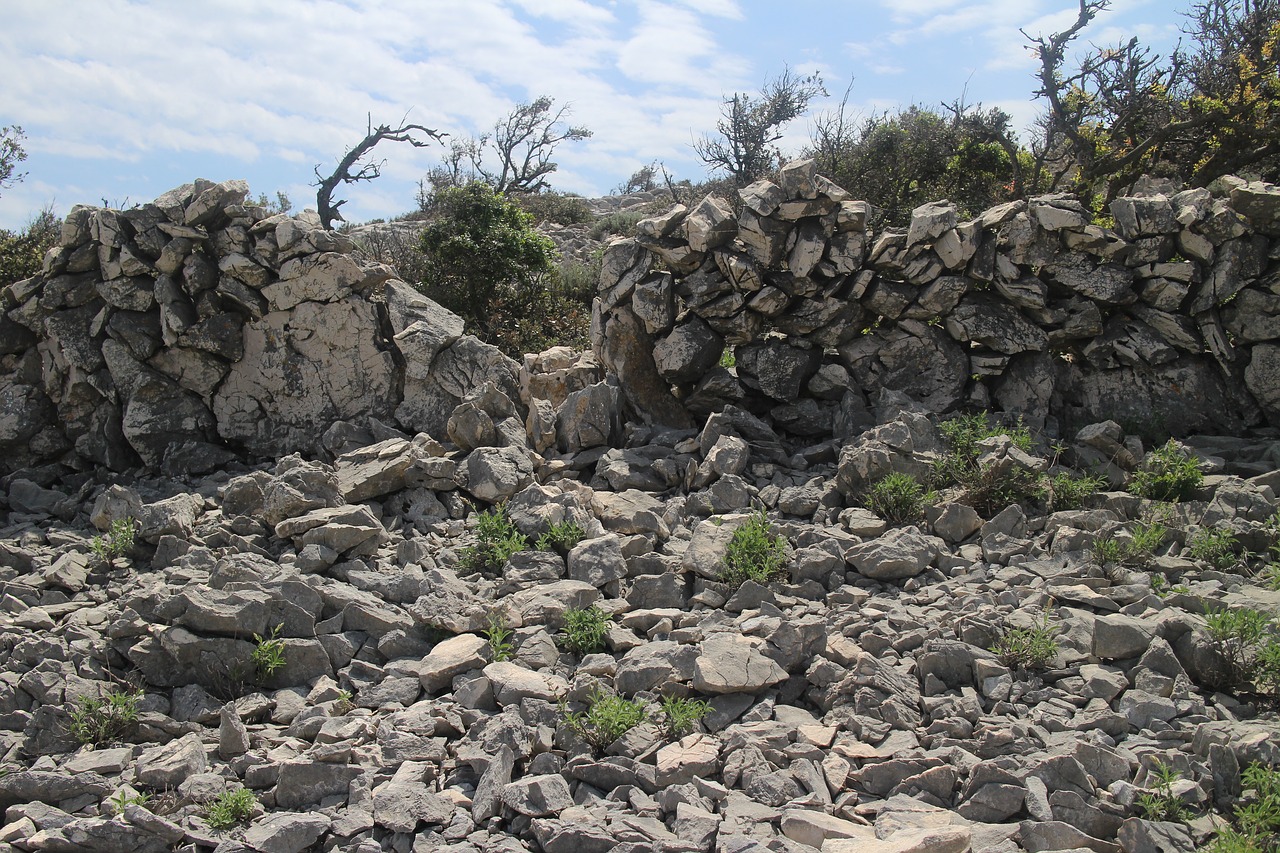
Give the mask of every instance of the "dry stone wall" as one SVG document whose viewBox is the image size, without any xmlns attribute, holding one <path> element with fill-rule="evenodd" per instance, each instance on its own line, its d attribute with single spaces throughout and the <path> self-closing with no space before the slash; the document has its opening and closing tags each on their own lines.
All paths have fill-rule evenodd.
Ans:
<svg viewBox="0 0 1280 853">
<path fill-rule="evenodd" d="M 733 404 L 771 418 L 775 427 L 798 437 L 848 437 L 875 422 L 869 413 L 881 388 L 904 393 L 937 414 L 969 406 L 1022 413 L 1035 424 L 1061 430 L 1104 419 L 1176 433 L 1236 431 L 1263 422 L 1280 427 L 1280 188 L 1228 178 L 1211 188 L 1121 197 L 1110 205 L 1115 228 L 1098 227 L 1077 199 L 1057 194 L 1003 204 L 965 222 L 946 200 L 915 209 L 909 228 L 872 231 L 867 226 L 868 206 L 816 173 L 811 160 L 783 167 L 777 183 L 764 179 L 741 190 L 739 210 L 719 196 L 639 223 L 636 237 L 611 243 L 605 256 L 594 320 L 597 353 L 622 386 L 631 410 L 646 421 L 682 427 Z M 735 366 L 719 365 L 725 347 L 732 347 Z"/>
<path fill-rule="evenodd" d="M 234 458 L 274 458 L 294 452 L 331 457 L 348 448 L 423 433 L 463 448 L 517 446 L 528 452 L 525 419 L 531 406 L 541 424 L 540 441 L 556 442 L 555 423 L 567 395 L 597 381 L 596 365 L 562 352 L 529 361 L 540 375 L 534 379 L 495 348 L 463 333 L 463 321 L 399 280 L 390 266 L 358 260 L 348 237 L 322 228 L 315 214 L 272 215 L 246 202 L 246 183 L 195 181 L 129 211 L 74 206 L 66 218 L 59 246 L 47 256 L 42 273 L 0 292 L 0 473 L 51 461 L 189 472 L 211 470 Z M 582 426 L 569 414 L 567 429 Z"/>
</svg>

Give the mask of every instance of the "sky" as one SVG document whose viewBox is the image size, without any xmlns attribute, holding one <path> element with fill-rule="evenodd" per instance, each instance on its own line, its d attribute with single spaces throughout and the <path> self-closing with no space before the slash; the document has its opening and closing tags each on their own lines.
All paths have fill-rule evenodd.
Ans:
<svg viewBox="0 0 1280 853">
<path fill-rule="evenodd" d="M 677 179 L 707 176 L 690 143 L 714 129 L 725 96 L 754 91 L 784 70 L 820 74 L 829 94 L 788 127 L 783 149 L 799 152 L 817 115 L 835 108 L 848 87 L 848 110 L 859 116 L 957 100 L 1005 109 L 1023 129 L 1036 118 L 1034 63 L 1023 34 L 1048 34 L 1069 26 L 1078 12 L 1078 0 L 270 0 L 0 0 L 0 126 L 20 125 L 25 133 L 25 180 L 0 192 L 0 228 L 20 228 L 45 206 L 62 215 L 75 203 L 131 207 L 193 179 L 246 179 L 254 194 L 286 192 L 297 209 L 315 206 L 315 168 L 327 174 L 372 124 L 416 123 L 457 137 L 483 133 L 518 105 L 544 95 L 569 108 L 571 123 L 592 129 L 592 138 L 560 146 L 552 187 L 590 197 L 608 194 L 643 165 L 659 160 Z M 412 211 L 419 180 L 440 161 L 444 148 L 382 143 L 372 159 L 384 162 L 379 180 L 340 188 L 345 218 L 358 222 Z M 1082 35 L 1077 52 L 1137 36 L 1165 56 L 1175 45 L 1189 0 L 1115 0 Z"/>
</svg>

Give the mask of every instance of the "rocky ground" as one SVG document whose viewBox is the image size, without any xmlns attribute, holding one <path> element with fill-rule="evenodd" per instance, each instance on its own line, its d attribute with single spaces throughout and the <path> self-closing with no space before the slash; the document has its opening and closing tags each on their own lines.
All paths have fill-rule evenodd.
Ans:
<svg viewBox="0 0 1280 853">
<path fill-rule="evenodd" d="M 0 635 L 1 851 L 574 851 L 1059 851 L 1192 851 L 1239 798 L 1242 767 L 1280 761 L 1275 707 L 1223 680 L 1224 664 L 1202 615 L 1220 606 L 1280 610 L 1280 596 L 1256 574 L 1266 560 L 1245 557 L 1226 568 L 1191 559 L 1184 543 L 1198 529 L 1230 530 L 1255 553 L 1274 543 L 1280 451 L 1276 437 L 1190 439 L 1208 476 L 1191 501 L 1161 506 L 1120 490 L 1144 455 L 1141 442 L 1110 423 L 1085 429 L 1065 448 L 1022 451 L 997 438 L 982 445 L 984 464 L 1009 477 L 1063 460 L 1101 471 L 1111 484 L 1077 510 L 1042 513 L 1033 501 L 979 514 L 955 490 L 942 492 L 917 524 L 889 525 L 863 506 L 865 487 L 889 471 L 921 473 L 945 451 L 935 420 L 885 394 L 876 428 L 846 442 L 790 448 L 756 418 L 730 407 L 695 433 L 630 428 L 627 447 L 544 456 L 535 472 L 515 470 L 498 448 L 464 454 L 428 438 L 388 435 L 366 447 L 337 446 L 331 462 L 291 458 L 187 480 L 26 468 L 0 481 Z M 717 581 L 730 536 L 760 505 L 788 544 L 786 581 L 731 589 Z M 553 524 L 577 523 L 585 537 L 566 551 L 519 551 L 495 572 L 465 559 L 487 500 L 513 492 L 506 513 L 531 543 Z M 601 691 L 646 702 L 649 720 L 597 751 L 567 721 Z M 1058 645 L 1040 673 L 1010 669 L 989 649 L 1012 628 L 1048 627 Z M 1098 539 L 1125 540 L 1154 517 L 1171 532 L 1144 566 L 1095 561 Z M 565 612 L 595 604 L 610 617 L 605 651 L 580 657 L 563 650 Z M 90 746 L 76 743 L 87 721 L 111 719 L 96 698 L 136 695 L 137 720 Z M 1160 766 L 1177 774 L 1168 792 L 1196 815 L 1188 823 L 1146 820 L 1138 798 L 1157 789 Z M 711 710 L 686 736 L 668 737 L 659 697 L 700 697 Z M 248 820 L 213 829 L 208 805 L 243 787 L 257 799 Z M 119 519 L 135 521 L 137 543 L 121 557 L 97 557 L 93 547 Z M 495 661 L 487 630 L 510 627 L 513 658 Z"/>
</svg>

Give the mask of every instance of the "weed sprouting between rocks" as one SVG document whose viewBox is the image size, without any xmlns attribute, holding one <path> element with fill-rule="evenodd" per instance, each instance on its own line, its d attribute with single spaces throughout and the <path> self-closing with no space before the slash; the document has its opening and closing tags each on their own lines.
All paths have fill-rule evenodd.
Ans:
<svg viewBox="0 0 1280 853">
<path fill-rule="evenodd" d="M 719 579 L 735 590 L 748 580 L 763 584 L 786 577 L 787 549 L 786 536 L 772 534 L 769 522 L 764 510 L 760 509 L 735 530 L 728 544 Z"/>
</svg>

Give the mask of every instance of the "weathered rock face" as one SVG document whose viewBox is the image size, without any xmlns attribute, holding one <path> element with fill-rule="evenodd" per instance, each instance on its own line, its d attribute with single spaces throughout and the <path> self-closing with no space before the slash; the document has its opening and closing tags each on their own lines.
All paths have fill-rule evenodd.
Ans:
<svg viewBox="0 0 1280 853">
<path fill-rule="evenodd" d="M 831 368 L 843 368 L 849 404 L 887 390 L 902 392 L 931 412 L 944 413 L 966 405 L 1021 413 L 1037 424 L 1056 422 L 1063 431 L 1106 418 L 1163 422 L 1176 432 L 1231 431 L 1263 421 L 1279 425 L 1274 351 L 1280 338 L 1280 302 L 1274 285 L 1280 187 L 1227 180 L 1220 198 L 1203 189 L 1116 199 L 1112 206 L 1117 232 L 1095 226 L 1074 198 L 1056 195 L 1004 204 L 965 222 L 948 201 L 917 208 L 907 230 L 867 231 L 867 206 L 816 174 L 811 160 L 788 164 L 778 183 L 762 180 L 739 191 L 743 207 L 735 222 L 723 200 L 711 196 L 686 216 L 642 221 L 635 238 L 610 247 L 615 262 L 601 281 L 595 344 L 602 353 L 627 353 L 602 361 L 620 380 L 628 407 L 647 424 L 681 425 L 680 407 L 701 417 L 732 404 L 771 416 L 775 426 L 794 435 L 845 437 L 856 417 L 833 389 Z M 737 364 L 725 372 L 708 371 L 709 354 L 721 340 L 733 350 Z M 670 272 L 650 275 L 653 258 L 661 260 Z"/>
<path fill-rule="evenodd" d="M 545 410 L 552 445 L 556 418 L 566 395 L 601 380 L 592 362 L 568 370 L 551 359 L 522 384 L 520 366 L 493 347 L 465 335 L 462 320 L 402 282 L 384 265 L 356 260 L 350 238 L 321 229 L 314 213 L 270 216 L 245 202 L 245 183 L 196 181 L 128 212 L 75 206 L 66 218 L 60 245 L 49 254 L 41 274 L 0 290 L 0 473 L 57 457 L 72 449 L 87 462 L 119 470 L 139 465 L 172 473 L 213 470 L 235 457 L 272 458 L 298 451 L 330 457 L 377 439 L 422 433 L 448 440 L 451 415 L 465 401 L 493 423 L 487 431 L 464 411 L 456 420 L 471 444 L 523 444 L 527 407 Z M 587 425 L 581 411 L 565 417 L 580 434 L 561 441 L 571 446 L 608 440 L 611 430 L 593 434 L 616 414 L 595 405 Z M 468 398 L 482 386 L 492 386 L 505 403 L 492 412 Z M 560 378 L 537 378 L 559 366 Z"/>
</svg>

